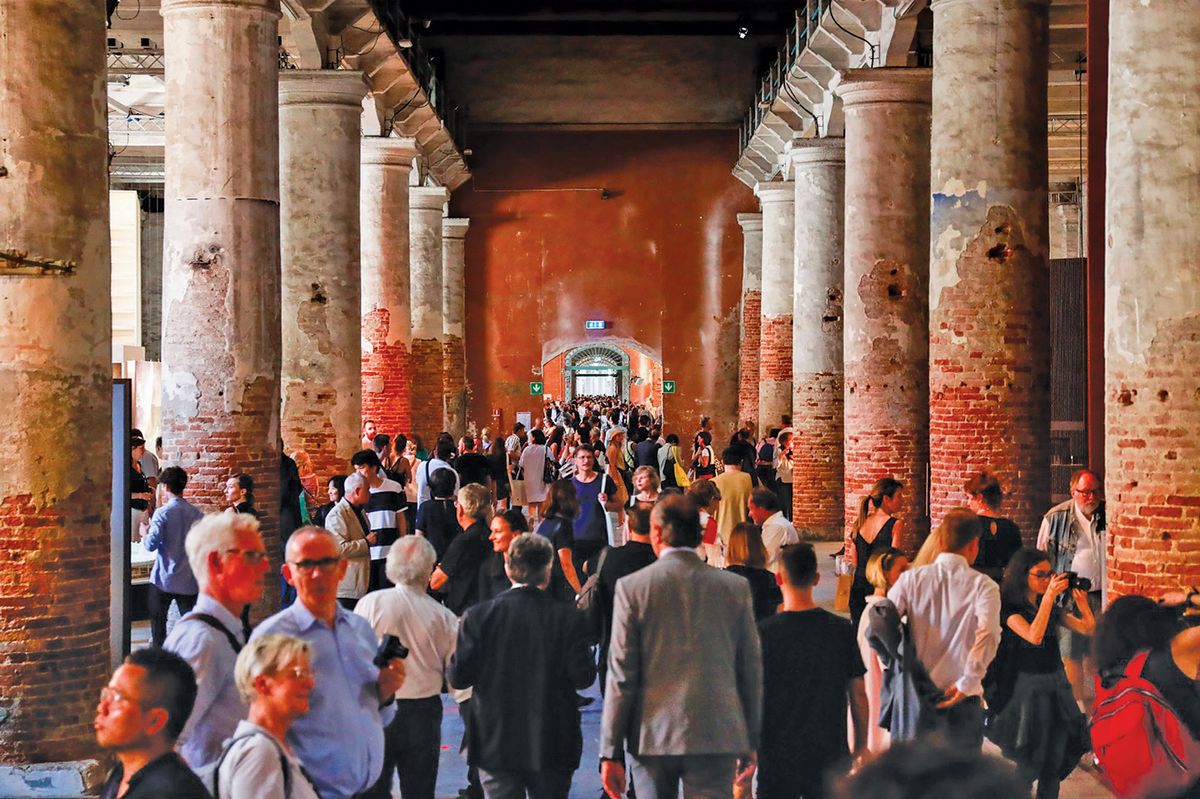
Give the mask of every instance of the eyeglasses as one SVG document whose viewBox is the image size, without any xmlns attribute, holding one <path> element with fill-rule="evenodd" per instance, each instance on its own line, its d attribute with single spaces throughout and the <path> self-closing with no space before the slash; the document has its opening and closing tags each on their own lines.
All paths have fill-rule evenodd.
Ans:
<svg viewBox="0 0 1200 799">
<path fill-rule="evenodd" d="M 1049 579 L 1054 576 L 1052 571 L 1042 570 L 1036 571 L 1030 571 L 1029 574 L 1034 577 L 1040 579 Z"/>
<path fill-rule="evenodd" d="M 314 675 L 313 671 L 307 667 L 295 666 L 293 667 L 280 669 L 274 672 L 274 676 L 281 677 L 290 677 L 299 680 L 313 679 Z"/>
<path fill-rule="evenodd" d="M 137 704 L 140 701 L 126 696 L 116 689 L 106 686 L 100 690 L 100 702 L 103 704 L 122 704 L 126 703 Z"/>
<path fill-rule="evenodd" d="M 1099 488 L 1091 489 L 1085 489 L 1077 488 L 1072 490 L 1075 493 L 1086 496 L 1095 496 L 1099 494 L 1100 490 Z"/>
<path fill-rule="evenodd" d="M 224 554 L 240 554 L 246 562 L 251 565 L 256 565 L 264 560 L 267 556 L 266 550 L 244 550 L 235 548 L 224 550 Z"/>
<path fill-rule="evenodd" d="M 316 569 L 324 573 L 331 571 L 340 561 L 340 557 L 328 557 L 328 558 L 304 560 L 296 562 L 288 562 L 294 567 L 302 571 L 307 572 Z"/>
</svg>

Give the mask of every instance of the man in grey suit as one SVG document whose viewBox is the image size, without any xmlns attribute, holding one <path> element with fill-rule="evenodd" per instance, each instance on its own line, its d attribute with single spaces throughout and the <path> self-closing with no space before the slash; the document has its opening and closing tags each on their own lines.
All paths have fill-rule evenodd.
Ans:
<svg viewBox="0 0 1200 799">
<path fill-rule="evenodd" d="M 683 797 L 729 797 L 735 780 L 747 786 L 754 772 L 761 724 L 762 664 L 748 581 L 739 576 L 706 566 L 695 552 L 702 536 L 697 509 L 685 496 L 663 498 L 651 514 L 650 536 L 658 561 L 617 581 L 600 745 L 602 782 L 609 797 L 621 799 L 627 786 L 623 755 L 628 751 L 639 799 L 662 799 L 679 796 L 681 783 Z"/>
</svg>

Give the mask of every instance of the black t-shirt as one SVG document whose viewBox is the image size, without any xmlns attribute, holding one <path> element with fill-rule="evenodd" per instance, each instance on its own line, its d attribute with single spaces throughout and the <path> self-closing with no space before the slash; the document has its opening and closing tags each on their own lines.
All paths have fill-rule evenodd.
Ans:
<svg viewBox="0 0 1200 799">
<path fill-rule="evenodd" d="M 820 608 L 804 611 L 780 612 L 759 623 L 763 662 L 763 707 L 761 755 L 774 760 L 776 769 L 797 768 L 807 772 L 817 770 L 849 756 L 847 732 L 847 688 L 850 681 L 866 674 L 851 622 Z M 796 765 L 797 755 L 804 752 L 804 763 Z"/>
<path fill-rule="evenodd" d="M 474 452 L 461 454 L 456 462 L 455 467 L 459 475 L 461 485 L 477 484 L 486 486 L 488 478 L 493 470 L 486 456 Z"/>
<path fill-rule="evenodd" d="M 602 638 L 602 647 L 606 652 L 611 632 L 613 606 L 616 584 L 618 580 L 655 562 L 656 556 L 650 544 L 634 541 L 629 541 L 621 547 L 610 548 L 599 571 L 599 584 L 600 602 L 604 615 L 604 630 Z"/>
<path fill-rule="evenodd" d="M 981 516 L 982 534 L 979 540 L 979 553 L 973 565 L 975 569 L 984 573 L 999 581 L 1005 568 L 1012 557 L 1023 545 L 1019 526 L 1009 519 Z"/>
<path fill-rule="evenodd" d="M 1045 633 L 1040 644 L 1034 645 L 1013 631 L 1008 625 L 1008 618 L 1013 615 L 1018 615 L 1031 625 L 1037 614 L 1036 608 L 1003 604 L 1000 617 L 1002 628 L 1002 635 L 1000 657 L 1011 658 L 1004 666 L 1013 673 L 1052 673 L 1062 669 L 1060 650 L 1057 632 L 1062 620 L 1062 610 L 1057 606 L 1053 608 Z"/>
<path fill-rule="evenodd" d="M 459 615 L 478 601 L 479 570 L 492 549 L 488 528 L 483 522 L 476 522 L 451 541 L 439 566 L 450 579 L 446 591 L 445 606 Z"/>
<path fill-rule="evenodd" d="M 571 549 L 574 541 L 573 521 L 551 516 L 544 519 L 539 525 L 536 532 L 550 540 L 556 552 L 562 549 Z"/>
<path fill-rule="evenodd" d="M 200 780 L 176 752 L 169 752 L 149 762 L 130 778 L 129 787 L 122 799 L 163 799 L 167 797 L 174 799 L 210 799 L 210 794 Z M 101 790 L 100 799 L 116 799 L 123 776 L 123 768 L 119 761 Z"/>
<path fill-rule="evenodd" d="M 131 465 L 130 478 L 130 494 L 150 493 L 152 490 L 146 477 L 137 467 Z M 137 510 L 147 510 L 149 507 L 149 502 L 144 499 L 137 499 L 135 498 L 130 500 L 130 508 Z"/>
<path fill-rule="evenodd" d="M 660 446 L 655 440 L 647 439 L 635 445 L 635 461 L 637 466 L 651 466 L 657 473 L 658 467 L 658 453 Z"/>
<path fill-rule="evenodd" d="M 454 499 L 431 499 L 421 504 L 417 511 L 415 530 L 421 531 L 434 547 L 439 559 L 444 556 L 452 540 L 462 532 L 457 520 Z"/>
<path fill-rule="evenodd" d="M 756 621 L 760 621 L 776 613 L 778 607 L 782 601 L 782 594 L 774 574 L 768 570 L 741 565 L 727 566 L 726 570 L 744 577 L 750 584 L 755 617 Z"/>
</svg>

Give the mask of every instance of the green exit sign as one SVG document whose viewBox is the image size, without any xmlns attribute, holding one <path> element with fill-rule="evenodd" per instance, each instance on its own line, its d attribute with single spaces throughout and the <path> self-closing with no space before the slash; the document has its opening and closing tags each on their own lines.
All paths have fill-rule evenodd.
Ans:
<svg viewBox="0 0 1200 799">
<path fill-rule="evenodd" d="M 676 381 L 672 380 L 663 380 L 663 394 L 672 394 L 676 393 Z"/>
<path fill-rule="evenodd" d="M 544 386 L 543 382 L 530 382 L 530 395 L 539 395 L 543 394 Z"/>
</svg>

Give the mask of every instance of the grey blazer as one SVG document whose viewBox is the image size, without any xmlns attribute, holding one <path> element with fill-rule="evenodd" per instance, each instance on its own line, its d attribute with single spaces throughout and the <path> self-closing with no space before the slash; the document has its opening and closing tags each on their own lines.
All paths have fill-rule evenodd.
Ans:
<svg viewBox="0 0 1200 799">
<path fill-rule="evenodd" d="M 599 756 L 618 759 L 626 750 L 635 756 L 741 754 L 757 749 L 761 725 L 762 671 L 760 644 L 753 614 L 749 582 L 737 575 L 707 566 L 690 549 L 665 552 L 657 562 L 619 580 L 616 586 Z"/>
<path fill-rule="evenodd" d="M 329 512 L 325 521 L 326 527 L 337 539 L 341 556 L 347 560 L 348 566 L 346 574 L 339 583 L 337 593 L 338 598 L 360 598 L 367 593 L 370 568 L 370 545 L 366 538 L 367 533 L 347 500 L 343 497 Z"/>
</svg>

